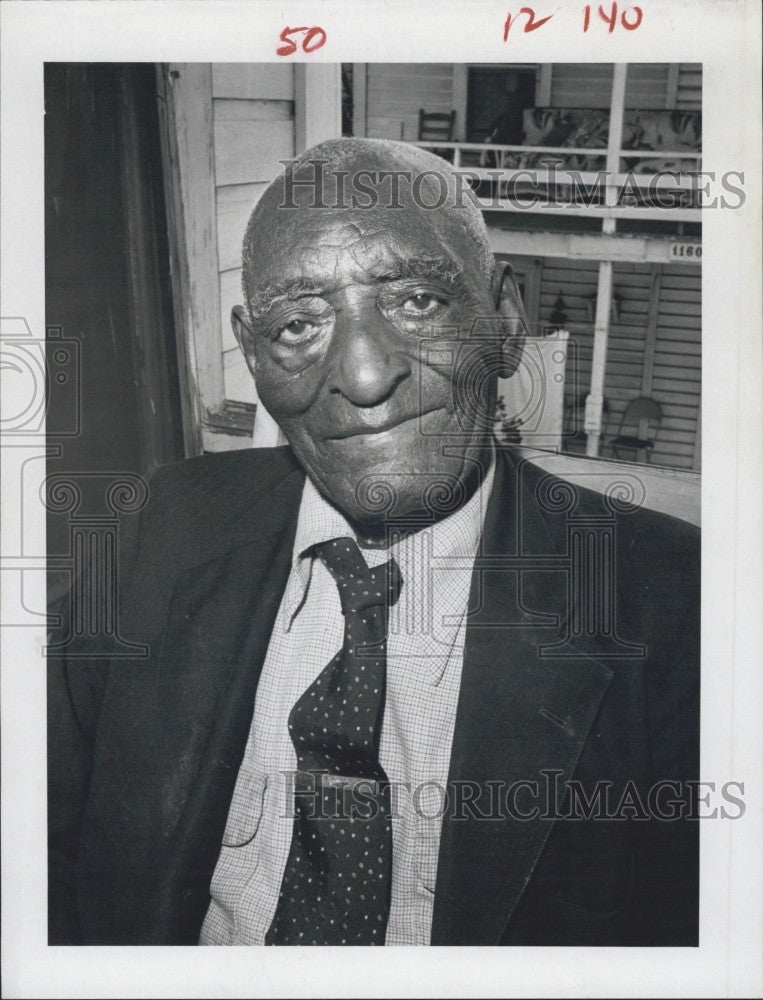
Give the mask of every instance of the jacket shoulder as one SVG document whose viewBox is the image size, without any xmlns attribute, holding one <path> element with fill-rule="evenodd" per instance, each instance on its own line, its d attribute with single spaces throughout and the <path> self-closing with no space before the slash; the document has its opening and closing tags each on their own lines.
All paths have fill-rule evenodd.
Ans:
<svg viewBox="0 0 763 1000">
<path fill-rule="evenodd" d="M 298 506 L 304 474 L 290 448 L 252 449 L 204 455 L 157 468 L 148 481 L 148 497 L 138 519 L 125 530 L 134 536 L 133 552 L 137 562 L 148 564 L 155 562 L 160 553 L 178 569 L 203 562 L 228 547 L 235 541 L 242 543 L 276 527 L 280 514 L 287 519 Z M 277 493 L 282 499 L 281 505 L 270 504 L 270 498 Z"/>
<path fill-rule="evenodd" d="M 522 489 L 545 526 L 554 549 L 563 556 L 568 556 L 572 532 L 606 535 L 614 562 L 612 582 L 621 610 L 631 611 L 638 622 L 638 632 L 649 631 L 649 624 L 672 622 L 694 623 L 699 610 L 700 562 L 700 531 L 695 525 L 641 504 L 631 503 L 614 487 L 603 490 L 588 488 L 561 476 L 547 472 L 530 461 L 524 460 L 521 465 Z"/>
<path fill-rule="evenodd" d="M 158 467 L 150 477 L 151 503 L 166 501 L 171 497 L 181 502 L 185 496 L 193 504 L 207 496 L 211 499 L 218 497 L 222 491 L 247 492 L 249 496 L 267 490 L 301 468 L 289 447 L 273 448 L 250 448 L 232 451 L 206 454 Z"/>
</svg>

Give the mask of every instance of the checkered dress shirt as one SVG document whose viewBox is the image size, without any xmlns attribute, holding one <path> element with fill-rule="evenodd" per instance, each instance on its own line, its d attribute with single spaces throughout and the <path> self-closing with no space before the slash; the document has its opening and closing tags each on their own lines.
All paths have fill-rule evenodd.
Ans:
<svg viewBox="0 0 763 1000">
<path fill-rule="evenodd" d="M 386 945 L 424 945 L 430 942 L 441 823 L 462 667 L 471 574 L 494 477 L 494 462 L 480 487 L 461 509 L 439 522 L 393 542 L 389 549 L 361 549 L 369 566 L 380 565 L 393 555 L 402 573 L 402 594 L 389 615 L 386 695 L 380 743 L 380 761 L 392 785 L 393 858 L 390 911 L 385 941 Z M 211 901 L 199 939 L 202 945 L 261 945 L 275 912 L 293 831 L 293 788 L 290 775 L 297 763 L 286 722 L 293 705 L 343 645 L 343 620 L 336 584 L 321 561 L 306 553 L 314 544 L 354 533 L 342 515 L 327 503 L 307 478 L 299 511 L 292 564 L 258 685 L 251 729 L 234 791 L 220 854 L 211 883 Z"/>
</svg>

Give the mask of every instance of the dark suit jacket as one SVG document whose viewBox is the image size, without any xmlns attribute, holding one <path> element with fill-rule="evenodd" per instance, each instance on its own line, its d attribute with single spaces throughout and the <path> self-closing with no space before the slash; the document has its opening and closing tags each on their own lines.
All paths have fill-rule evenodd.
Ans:
<svg viewBox="0 0 763 1000">
<path fill-rule="evenodd" d="M 472 584 L 462 679 L 449 774 L 449 806 L 443 820 L 432 933 L 432 944 L 688 945 L 697 943 L 698 823 L 692 819 L 661 820 L 640 816 L 654 782 L 698 779 L 699 549 L 696 529 L 648 510 L 611 510 L 598 493 L 574 489 L 502 450 Z M 208 891 L 251 718 L 259 674 L 289 569 L 304 474 L 288 448 L 209 455 L 158 471 L 151 484 L 150 501 L 134 522 L 122 524 L 120 636 L 146 646 L 146 656 L 110 660 L 79 658 L 73 641 L 67 658 L 50 660 L 49 699 L 50 943 L 195 944 L 208 903 Z M 610 784 L 609 813 L 621 806 L 618 817 L 563 817 L 571 802 L 564 783 L 573 776 L 588 797 Z M 556 781 L 559 802 L 546 804 L 542 791 Z M 599 560 L 590 575 L 581 567 L 588 556 Z M 604 616 L 598 624 L 590 616 L 598 607 Z"/>
</svg>

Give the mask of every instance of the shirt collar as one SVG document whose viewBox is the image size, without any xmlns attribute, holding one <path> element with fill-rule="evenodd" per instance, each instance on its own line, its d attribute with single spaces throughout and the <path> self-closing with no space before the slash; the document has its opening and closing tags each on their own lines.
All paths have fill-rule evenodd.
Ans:
<svg viewBox="0 0 763 1000">
<path fill-rule="evenodd" d="M 355 537 L 354 532 L 345 517 L 322 496 L 309 477 L 306 477 L 299 512 L 292 557 L 292 569 L 285 593 L 283 606 L 286 628 L 290 627 L 294 617 L 304 602 L 311 577 L 313 559 L 307 550 L 320 543 L 339 537 Z"/>
<path fill-rule="evenodd" d="M 356 537 L 347 519 L 322 496 L 309 477 L 306 477 L 299 512 L 292 557 L 292 566 L 283 600 L 284 625 L 288 630 L 307 596 L 312 572 L 313 558 L 308 550 L 320 543 L 339 537 Z M 491 493 L 495 474 L 495 450 L 493 446 L 489 468 L 478 488 L 466 503 L 454 513 L 416 533 L 418 544 L 416 551 L 422 552 L 422 545 L 439 562 L 451 560 L 469 561 L 469 572 L 478 548 L 488 499 Z M 396 559 L 403 578 L 403 588 L 414 576 L 417 570 L 411 561 L 412 545 L 404 538 L 387 549 L 361 549 L 370 566 L 381 564 L 391 556 Z M 440 680 L 447 660 L 441 641 L 427 632 L 423 639 L 423 652 L 433 684 Z"/>
</svg>

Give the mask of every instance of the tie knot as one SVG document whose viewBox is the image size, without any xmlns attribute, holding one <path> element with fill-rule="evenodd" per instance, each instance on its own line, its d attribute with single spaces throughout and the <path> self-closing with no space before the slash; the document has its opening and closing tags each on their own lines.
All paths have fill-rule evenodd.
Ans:
<svg viewBox="0 0 763 1000">
<path fill-rule="evenodd" d="M 369 568 L 355 540 L 349 537 L 341 537 L 315 546 L 314 552 L 324 563 L 337 584 L 343 614 L 360 611 L 375 606 L 392 606 L 398 600 L 402 584 L 401 574 L 394 558 L 390 558 L 385 564 L 373 568 Z"/>
</svg>

